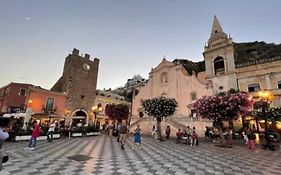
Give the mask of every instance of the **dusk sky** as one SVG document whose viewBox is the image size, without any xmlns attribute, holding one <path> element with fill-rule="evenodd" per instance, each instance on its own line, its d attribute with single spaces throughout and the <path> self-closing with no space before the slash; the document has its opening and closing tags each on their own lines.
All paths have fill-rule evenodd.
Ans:
<svg viewBox="0 0 281 175">
<path fill-rule="evenodd" d="M 194 61 L 203 60 L 202 52 L 205 44 L 209 38 L 212 26 L 213 16 L 217 16 L 225 32 L 231 36 L 235 42 L 261 41 L 279 43 L 281 42 L 281 0 L 238 0 L 232 1 L 220 0 L 138 0 L 56 0 L 0 0 L 0 58 L 1 62 L 0 71 L 0 87 L 12 82 L 30 83 L 48 89 L 52 87 L 62 74 L 65 57 L 75 48 L 79 49 L 82 54 L 89 53 L 92 58 L 96 57 L 100 59 L 97 89 L 114 88 L 124 85 L 128 79 L 139 73 L 146 79 L 152 67 L 156 67 L 165 56 L 167 60 L 171 61 L 177 58 L 185 58 Z"/>
</svg>

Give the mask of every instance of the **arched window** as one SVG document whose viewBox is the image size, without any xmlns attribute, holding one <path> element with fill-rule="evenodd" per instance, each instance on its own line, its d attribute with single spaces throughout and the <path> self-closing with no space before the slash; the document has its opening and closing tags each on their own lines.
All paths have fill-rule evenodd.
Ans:
<svg viewBox="0 0 281 175">
<path fill-rule="evenodd" d="M 215 75 L 224 74 L 225 72 L 224 60 L 223 58 L 219 56 L 218 58 L 217 56 L 214 60 L 214 65 Z"/>
<path fill-rule="evenodd" d="M 161 84 L 166 83 L 168 83 L 168 79 L 167 72 L 165 72 L 161 73 L 161 77 L 160 75 L 161 79 Z"/>
<path fill-rule="evenodd" d="M 248 92 L 256 92 L 260 90 L 260 85 L 258 84 L 251 84 L 249 85 L 248 86 Z"/>
<path fill-rule="evenodd" d="M 281 80 L 277 82 L 277 85 L 278 89 L 281 89 Z"/>
</svg>

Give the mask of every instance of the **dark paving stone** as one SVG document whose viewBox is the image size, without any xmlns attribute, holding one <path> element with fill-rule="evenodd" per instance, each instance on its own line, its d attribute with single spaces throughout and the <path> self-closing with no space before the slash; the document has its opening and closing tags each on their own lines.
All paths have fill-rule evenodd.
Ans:
<svg viewBox="0 0 281 175">
<path fill-rule="evenodd" d="M 91 157 L 84 155 L 79 154 L 77 155 L 76 155 L 68 157 L 70 159 L 77 161 L 86 161 L 92 158 L 93 157 Z"/>
</svg>

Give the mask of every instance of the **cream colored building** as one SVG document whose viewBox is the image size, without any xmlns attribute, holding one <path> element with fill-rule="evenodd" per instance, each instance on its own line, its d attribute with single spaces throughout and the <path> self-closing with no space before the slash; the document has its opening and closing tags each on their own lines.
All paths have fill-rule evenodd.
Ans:
<svg viewBox="0 0 281 175">
<path fill-rule="evenodd" d="M 243 49 L 244 43 L 234 43 L 231 37 L 224 33 L 220 24 L 216 17 L 214 19 L 211 35 L 207 45 L 205 46 L 204 57 L 206 69 L 206 79 L 210 80 L 210 86 L 213 87 L 213 93 L 215 94 L 222 91 L 226 91 L 231 88 L 243 91 L 248 92 L 253 96 L 255 100 L 259 100 L 258 91 L 263 90 L 267 90 L 272 92 L 272 106 L 280 106 L 281 102 L 281 54 L 277 52 L 278 56 L 270 56 L 277 54 L 269 53 L 267 58 L 264 53 L 260 53 L 261 56 L 257 56 L 260 52 L 258 48 L 253 48 L 248 49 L 247 52 L 251 52 L 251 49 L 255 52 L 257 58 L 243 58 Z M 243 59 L 246 61 L 240 61 Z"/>
<path fill-rule="evenodd" d="M 161 63 L 149 73 L 149 79 L 146 85 L 140 89 L 139 93 L 134 97 L 132 107 L 132 113 L 134 120 L 131 127 L 134 128 L 137 123 L 140 123 L 144 131 L 148 133 L 155 121 L 150 117 L 139 118 L 139 112 L 143 111 L 141 104 L 141 100 L 149 99 L 155 97 L 164 96 L 177 99 L 178 107 L 174 116 L 170 117 L 162 123 L 163 132 L 166 125 L 171 125 L 173 133 L 179 128 L 183 128 L 188 125 L 192 127 L 195 126 L 199 134 L 203 136 L 204 127 L 212 125 L 212 121 L 203 120 L 194 116 L 192 109 L 192 103 L 197 99 L 205 95 L 213 95 L 223 91 L 226 91 L 232 88 L 248 92 L 255 98 L 258 99 L 257 92 L 261 90 L 270 90 L 273 94 L 272 105 L 280 106 L 281 88 L 281 53 L 276 57 L 256 57 L 254 61 L 243 56 L 242 51 L 245 43 L 237 43 L 233 42 L 232 38 L 224 32 L 218 20 L 215 15 L 210 38 L 205 46 L 203 54 L 205 63 L 205 71 L 189 75 L 181 63 L 177 62 L 171 62 L 163 59 Z"/>
<path fill-rule="evenodd" d="M 97 120 L 101 125 L 105 123 L 108 119 L 108 118 L 105 114 L 105 108 L 107 104 L 127 104 L 131 109 L 131 103 L 126 101 L 124 97 L 114 93 L 110 91 L 106 91 L 98 90 L 97 89 L 96 94 L 95 104 L 96 108 L 98 107 L 96 106 L 100 106 L 100 109 L 97 109 L 97 115 Z"/>
</svg>

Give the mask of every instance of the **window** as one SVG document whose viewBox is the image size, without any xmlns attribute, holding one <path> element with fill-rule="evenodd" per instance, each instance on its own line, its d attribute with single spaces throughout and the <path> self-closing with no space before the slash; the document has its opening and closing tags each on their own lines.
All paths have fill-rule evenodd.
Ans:
<svg viewBox="0 0 281 175">
<path fill-rule="evenodd" d="M 196 100 L 196 92 L 192 92 L 191 95 L 191 100 Z"/>
<path fill-rule="evenodd" d="M 53 109 L 54 98 L 49 98 L 47 99 L 46 110 L 48 111 L 52 111 Z"/>
<path fill-rule="evenodd" d="M 10 87 L 7 87 L 5 91 L 5 95 L 6 93 L 8 95 L 10 91 Z"/>
<path fill-rule="evenodd" d="M 225 73 L 224 60 L 222 57 L 218 57 L 214 59 L 214 65 L 215 75 L 225 74 L 223 73 Z"/>
<path fill-rule="evenodd" d="M 169 83 L 168 82 L 167 72 L 163 72 L 162 74 L 161 72 L 161 84 L 165 83 Z"/>
<path fill-rule="evenodd" d="M 2 99 L 4 95 L 3 91 L 0 91 L 0 99 Z"/>
<path fill-rule="evenodd" d="M 278 81 L 277 83 L 278 89 L 281 89 L 281 81 Z"/>
<path fill-rule="evenodd" d="M 26 96 L 26 89 L 20 89 L 19 95 L 22 96 Z"/>
<path fill-rule="evenodd" d="M 248 86 L 248 92 L 256 92 L 260 90 L 260 85 L 258 84 L 251 84 L 249 85 Z"/>
</svg>

